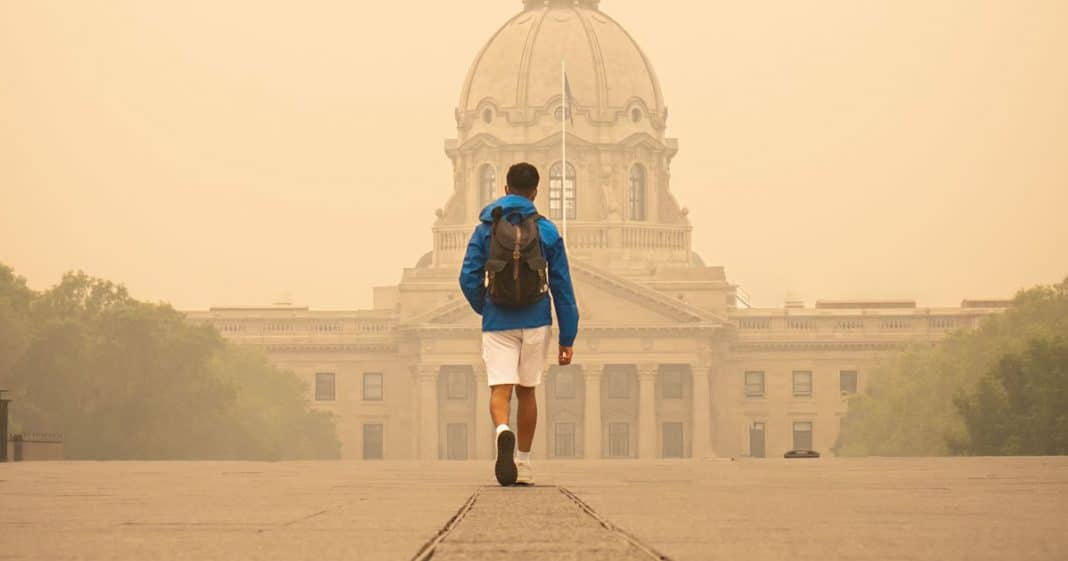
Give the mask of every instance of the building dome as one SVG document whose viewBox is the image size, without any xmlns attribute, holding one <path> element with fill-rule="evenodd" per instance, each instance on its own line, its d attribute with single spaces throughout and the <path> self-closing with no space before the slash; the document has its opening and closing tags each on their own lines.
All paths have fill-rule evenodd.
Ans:
<svg viewBox="0 0 1068 561">
<path fill-rule="evenodd" d="M 457 115 L 462 129 L 464 121 L 489 123 L 502 114 L 513 124 L 535 119 L 537 110 L 558 108 L 561 96 L 561 61 L 566 61 L 569 83 L 575 108 L 575 119 L 586 118 L 592 124 L 608 124 L 623 120 L 646 120 L 654 129 L 663 130 L 664 108 L 660 86 L 651 64 L 632 37 L 614 20 L 599 10 L 597 0 L 526 0 L 523 11 L 508 21 L 493 35 L 472 64 L 463 88 Z"/>
<path fill-rule="evenodd" d="M 471 220 L 503 193 L 507 168 L 517 161 L 529 162 L 542 171 L 542 182 L 534 203 L 549 219 L 559 222 L 570 254 L 590 264 L 640 273 L 661 265 L 692 266 L 690 224 L 686 214 L 670 191 L 670 165 L 679 148 L 676 139 L 665 137 L 667 112 L 658 80 L 648 58 L 623 27 L 599 9 L 599 0 L 525 0 L 523 10 L 500 27 L 481 50 L 468 71 L 456 113 L 458 137 L 445 140 L 445 151 L 453 166 L 453 193 L 435 221 L 435 244 L 431 267 L 452 266 L 460 261 L 469 241 Z M 569 88 L 569 114 L 564 111 L 561 63 L 566 63 Z"/>
</svg>

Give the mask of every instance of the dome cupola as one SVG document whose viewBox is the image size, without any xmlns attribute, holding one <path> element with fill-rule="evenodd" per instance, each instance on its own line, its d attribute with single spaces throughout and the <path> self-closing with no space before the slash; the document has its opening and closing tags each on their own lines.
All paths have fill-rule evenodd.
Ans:
<svg viewBox="0 0 1068 561">
<path fill-rule="evenodd" d="M 641 130 L 657 135 L 664 130 L 666 114 L 660 85 L 652 66 L 638 45 L 622 26 L 599 9 L 596 0 L 526 0 L 524 10 L 505 23 L 485 45 L 471 66 L 463 87 L 457 113 L 461 137 L 492 129 L 499 136 L 508 137 L 504 124 L 527 127 L 557 117 L 561 100 L 561 62 L 566 64 L 577 134 L 586 125 L 597 128 L 603 133 L 606 127 L 621 123 L 627 125 L 618 130 L 627 134 Z"/>
</svg>

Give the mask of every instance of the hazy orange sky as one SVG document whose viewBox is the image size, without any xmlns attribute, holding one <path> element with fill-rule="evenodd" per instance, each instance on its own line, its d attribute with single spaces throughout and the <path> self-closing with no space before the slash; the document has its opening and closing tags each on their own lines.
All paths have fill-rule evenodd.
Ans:
<svg viewBox="0 0 1068 561">
<path fill-rule="evenodd" d="M 146 2 L 142 0 L 80 2 L 0 0 L 0 259 L 43 289 L 72 268 L 126 283 L 135 296 L 190 309 L 233 304 L 269 304 L 283 296 L 316 308 L 369 307 L 372 286 L 392 284 L 431 247 L 430 225 L 451 192 L 451 170 L 441 142 L 455 134 L 453 113 L 468 66 L 489 36 L 523 5 L 519 0 L 474 0 L 450 2 L 252 1 Z M 1068 271 L 1068 1 L 944 1 L 940 0 L 730 2 L 604 0 L 600 6 L 633 33 L 657 69 L 670 110 L 669 135 L 681 140 L 672 175 L 674 195 L 692 211 L 695 248 L 709 264 L 722 264 L 758 305 L 776 306 L 789 294 L 806 299 L 853 297 L 914 298 L 926 305 L 956 305 L 964 297 L 1010 296 L 1019 287 L 1060 281 Z M 407 220 L 419 236 L 386 233 Z"/>
</svg>

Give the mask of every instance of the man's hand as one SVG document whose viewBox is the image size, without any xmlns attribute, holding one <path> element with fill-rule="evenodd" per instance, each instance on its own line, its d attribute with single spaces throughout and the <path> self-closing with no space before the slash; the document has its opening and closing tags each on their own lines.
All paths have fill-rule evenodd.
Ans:
<svg viewBox="0 0 1068 561">
<path fill-rule="evenodd" d="M 566 347 L 561 345 L 559 348 L 559 366 L 566 366 L 571 364 L 573 356 L 573 347 Z"/>
</svg>

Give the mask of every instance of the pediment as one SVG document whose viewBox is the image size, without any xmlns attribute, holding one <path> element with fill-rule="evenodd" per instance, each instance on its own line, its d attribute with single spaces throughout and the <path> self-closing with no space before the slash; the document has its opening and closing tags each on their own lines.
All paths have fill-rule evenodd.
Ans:
<svg viewBox="0 0 1068 561">
<path fill-rule="evenodd" d="M 503 147 L 504 143 L 495 136 L 487 133 L 480 133 L 465 141 L 459 148 L 460 150 L 467 151 L 472 151 L 482 147 L 497 149 Z"/>
<path fill-rule="evenodd" d="M 538 141 L 533 143 L 533 147 L 540 149 L 549 149 L 558 147 L 560 144 L 560 133 L 555 133 L 547 136 Z M 566 134 L 567 146 L 570 148 L 592 148 L 594 144 L 570 132 Z"/>
<path fill-rule="evenodd" d="M 589 324 L 625 326 L 630 324 L 640 325 L 691 323 L 690 318 L 682 318 L 668 310 L 647 304 L 602 284 L 584 279 L 576 279 L 574 283 L 582 321 Z"/>
<path fill-rule="evenodd" d="M 481 325 L 479 317 L 470 307 L 467 301 L 459 293 L 459 288 L 456 298 L 404 323 L 414 325 L 446 325 L 462 327 L 477 327 Z"/>
<path fill-rule="evenodd" d="M 640 284 L 582 262 L 572 262 L 571 267 L 572 275 L 580 305 L 580 311 L 586 314 L 586 319 L 599 323 L 612 322 L 693 324 L 706 322 L 723 323 L 721 318 Z"/>
<path fill-rule="evenodd" d="M 627 279 L 580 262 L 572 262 L 571 266 L 574 285 L 583 321 L 604 325 L 634 326 L 724 323 L 723 319 Z M 405 323 L 416 325 L 475 327 L 480 326 L 480 320 L 463 298 L 459 297 Z"/>
<path fill-rule="evenodd" d="M 639 132 L 626 137 L 621 143 L 631 149 L 639 147 L 644 147 L 655 152 L 664 150 L 668 147 L 654 137 L 647 133 Z"/>
</svg>

